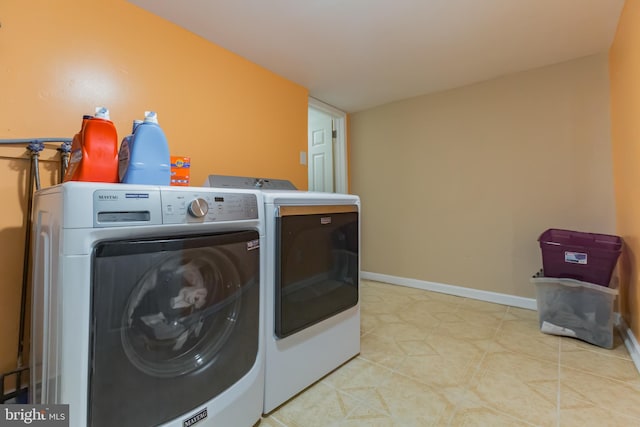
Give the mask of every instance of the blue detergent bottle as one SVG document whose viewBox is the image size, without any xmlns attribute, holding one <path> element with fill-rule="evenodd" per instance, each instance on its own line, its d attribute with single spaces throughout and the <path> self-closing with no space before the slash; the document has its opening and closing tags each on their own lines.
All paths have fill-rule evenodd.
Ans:
<svg viewBox="0 0 640 427">
<path fill-rule="evenodd" d="M 124 138 L 121 144 L 119 152 L 119 166 L 118 170 L 120 182 L 129 184 L 170 185 L 171 174 L 170 165 L 170 154 L 167 139 L 158 122 L 156 112 L 146 111 L 144 121 L 135 120 L 133 124 L 132 134 Z"/>
</svg>

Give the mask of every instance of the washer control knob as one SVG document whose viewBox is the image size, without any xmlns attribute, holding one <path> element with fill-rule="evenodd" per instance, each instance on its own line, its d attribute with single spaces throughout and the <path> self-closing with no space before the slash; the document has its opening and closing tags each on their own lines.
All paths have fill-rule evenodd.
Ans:
<svg viewBox="0 0 640 427">
<path fill-rule="evenodd" d="M 206 200 L 202 198 L 198 198 L 193 200 L 189 203 L 188 210 L 189 215 L 196 218 L 201 218 L 205 216 L 208 212 L 209 208 L 208 204 Z"/>
</svg>

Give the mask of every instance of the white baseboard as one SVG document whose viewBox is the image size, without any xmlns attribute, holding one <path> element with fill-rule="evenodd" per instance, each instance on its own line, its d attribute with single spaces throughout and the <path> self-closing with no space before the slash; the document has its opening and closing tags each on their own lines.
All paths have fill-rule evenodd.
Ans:
<svg viewBox="0 0 640 427">
<path fill-rule="evenodd" d="M 361 278 L 369 280 L 384 282 L 397 285 L 415 288 L 442 293 L 463 297 L 484 301 L 533 310 L 537 310 L 536 298 L 527 298 L 487 291 L 439 283 L 375 273 L 371 272 L 361 271 Z"/>
<path fill-rule="evenodd" d="M 616 312 L 617 317 L 616 324 L 621 335 L 625 345 L 637 369 L 640 373 L 640 346 L 633 333 L 626 323 L 624 319 Z"/>
</svg>

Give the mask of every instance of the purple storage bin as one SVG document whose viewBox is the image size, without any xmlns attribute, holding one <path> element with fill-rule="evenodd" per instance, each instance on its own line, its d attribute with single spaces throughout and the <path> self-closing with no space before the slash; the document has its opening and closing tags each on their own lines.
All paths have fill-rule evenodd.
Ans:
<svg viewBox="0 0 640 427">
<path fill-rule="evenodd" d="M 557 229 L 549 229 L 542 233 L 538 240 L 542 251 L 543 269 L 545 277 L 568 278 L 605 286 L 609 285 L 612 273 L 622 249 L 622 239 L 618 236 Z"/>
</svg>

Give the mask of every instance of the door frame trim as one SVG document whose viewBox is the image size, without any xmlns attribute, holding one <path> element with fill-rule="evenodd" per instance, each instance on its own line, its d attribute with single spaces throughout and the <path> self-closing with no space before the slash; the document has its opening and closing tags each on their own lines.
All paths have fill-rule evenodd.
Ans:
<svg viewBox="0 0 640 427">
<path fill-rule="evenodd" d="M 308 96 L 308 107 L 322 112 L 331 116 L 334 121 L 336 132 L 336 146 L 334 152 L 334 174 L 335 180 L 334 184 L 335 192 L 346 194 L 348 193 L 348 184 L 347 180 L 348 172 L 346 142 L 346 112 L 340 110 L 315 98 Z"/>
</svg>

